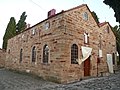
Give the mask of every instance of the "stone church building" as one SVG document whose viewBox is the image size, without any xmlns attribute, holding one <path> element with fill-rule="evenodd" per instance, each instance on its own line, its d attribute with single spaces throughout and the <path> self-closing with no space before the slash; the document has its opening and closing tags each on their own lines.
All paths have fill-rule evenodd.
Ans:
<svg viewBox="0 0 120 90">
<path fill-rule="evenodd" d="M 111 59 L 114 67 L 116 64 L 116 40 L 111 28 L 110 24 L 107 22 L 105 22 L 98 24 L 93 17 L 90 10 L 86 4 L 82 4 L 84 5 L 81 5 L 65 11 L 63 10 L 59 13 L 55 14 L 55 8 L 48 12 L 48 18 L 42 21 L 31 27 L 29 27 L 25 30 L 19 34 L 12 38 L 8 40 L 8 44 L 7 48 L 6 59 L 5 63 L 6 67 L 11 69 L 28 72 L 28 73 L 32 73 L 44 78 L 45 79 L 60 83 L 68 83 L 81 80 L 82 79 L 86 77 L 96 76 L 100 76 L 101 74 L 102 73 L 106 75 L 106 73 L 110 72 L 109 67 L 109 63 L 107 63 L 107 60 Z"/>
</svg>

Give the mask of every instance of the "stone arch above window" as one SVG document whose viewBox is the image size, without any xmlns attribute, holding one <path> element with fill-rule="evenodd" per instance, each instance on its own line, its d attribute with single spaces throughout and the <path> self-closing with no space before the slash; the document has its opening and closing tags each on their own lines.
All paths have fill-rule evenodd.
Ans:
<svg viewBox="0 0 120 90">
<path fill-rule="evenodd" d="M 22 62 L 23 56 L 23 49 L 20 49 L 20 64 Z"/>
<path fill-rule="evenodd" d="M 43 51 L 43 63 L 48 63 L 49 59 L 49 48 L 47 44 L 45 46 L 44 44 Z"/>
<path fill-rule="evenodd" d="M 32 49 L 32 62 L 35 62 L 36 60 L 36 49 L 35 45 Z"/>
<path fill-rule="evenodd" d="M 78 46 L 75 44 L 74 43 L 71 47 L 71 64 L 78 64 L 77 60 L 78 58 Z"/>
</svg>

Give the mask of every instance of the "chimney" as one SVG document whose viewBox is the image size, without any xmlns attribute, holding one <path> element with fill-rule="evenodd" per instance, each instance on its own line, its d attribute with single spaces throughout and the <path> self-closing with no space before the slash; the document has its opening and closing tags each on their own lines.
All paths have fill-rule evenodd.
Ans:
<svg viewBox="0 0 120 90">
<path fill-rule="evenodd" d="M 54 16 L 56 13 L 56 11 L 57 10 L 53 9 L 49 11 L 48 14 L 48 18 Z"/>
</svg>

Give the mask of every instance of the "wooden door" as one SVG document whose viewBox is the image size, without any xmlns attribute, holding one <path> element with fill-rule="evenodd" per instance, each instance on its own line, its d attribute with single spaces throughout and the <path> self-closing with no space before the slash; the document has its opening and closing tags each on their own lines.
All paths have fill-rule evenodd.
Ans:
<svg viewBox="0 0 120 90">
<path fill-rule="evenodd" d="M 90 57 L 84 61 L 84 76 L 90 76 Z"/>
</svg>

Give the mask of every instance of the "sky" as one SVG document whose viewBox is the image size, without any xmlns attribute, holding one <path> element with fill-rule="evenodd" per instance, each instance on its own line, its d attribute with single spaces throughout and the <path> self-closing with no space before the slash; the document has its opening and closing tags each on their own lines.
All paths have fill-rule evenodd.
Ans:
<svg viewBox="0 0 120 90">
<path fill-rule="evenodd" d="M 25 11 L 27 16 L 26 21 L 28 23 L 32 25 L 30 26 L 32 26 L 41 21 L 47 18 L 47 12 L 52 9 L 56 9 L 56 13 L 60 12 L 62 10 L 67 10 L 80 5 L 83 4 L 87 4 L 90 10 L 96 12 L 97 16 L 99 17 L 99 21 L 102 22 L 106 21 L 108 22 L 113 26 L 118 25 L 114 16 L 114 11 L 108 6 L 103 3 L 103 0 L 0 0 L 0 48 L 2 48 L 3 38 L 7 25 L 10 19 L 10 17 L 14 17 L 16 20 L 17 23 L 20 18 L 21 14 Z"/>
</svg>

